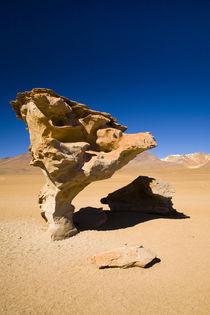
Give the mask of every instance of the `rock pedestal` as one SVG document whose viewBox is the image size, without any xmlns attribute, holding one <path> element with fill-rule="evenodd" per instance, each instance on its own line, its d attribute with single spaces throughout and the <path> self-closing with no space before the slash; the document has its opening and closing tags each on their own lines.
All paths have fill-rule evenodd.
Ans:
<svg viewBox="0 0 210 315">
<path fill-rule="evenodd" d="M 114 172 L 124 166 L 138 154 L 144 151 L 155 147 L 156 143 L 152 135 L 148 132 L 129 135 L 123 133 L 127 128 L 117 123 L 117 120 L 107 113 L 92 110 L 85 105 L 70 100 L 57 94 L 52 90 L 36 88 L 31 91 L 22 93 L 18 93 L 16 100 L 11 102 L 18 118 L 24 120 L 28 127 L 31 143 L 30 150 L 32 157 L 31 164 L 42 169 L 46 179 L 46 184 L 43 188 L 40 194 L 39 201 L 42 215 L 49 223 L 49 229 L 53 240 L 57 240 L 74 235 L 78 232 L 73 223 L 72 217 L 74 209 L 72 202 L 75 196 L 89 184 L 94 181 L 110 178 Z"/>
</svg>

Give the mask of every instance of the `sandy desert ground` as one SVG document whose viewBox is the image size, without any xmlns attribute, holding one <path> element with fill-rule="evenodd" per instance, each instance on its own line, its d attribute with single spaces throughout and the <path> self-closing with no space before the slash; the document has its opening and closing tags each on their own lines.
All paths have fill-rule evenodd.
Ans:
<svg viewBox="0 0 210 315">
<path fill-rule="evenodd" d="M 1 288 L 0 309 L 0 314 L 145 314 L 210 314 L 210 231 L 209 227 L 210 219 L 210 168 L 205 169 L 185 169 L 135 170 L 128 172 L 122 171 L 115 174 L 111 179 L 93 183 L 77 196 L 74 203 L 77 210 L 86 206 L 101 207 L 100 198 L 117 189 L 127 184 L 140 175 L 153 176 L 167 181 L 175 187 L 176 193 L 174 200 L 175 208 L 179 211 L 189 215 L 190 219 L 173 219 L 150 216 L 146 217 L 136 213 L 118 213 L 113 215 L 105 230 L 86 230 L 73 237 L 63 241 L 51 242 L 46 231 L 46 224 L 40 216 L 37 201 L 37 194 L 44 180 L 42 175 L 37 174 L 5 173 L 0 175 L 0 221 L 1 262 L 0 283 Z M 120 246 L 125 243 L 131 244 L 136 243 L 144 246 L 156 252 L 161 261 L 148 269 L 139 268 L 121 269 L 106 269 L 100 270 L 83 262 L 87 256 Z"/>
</svg>

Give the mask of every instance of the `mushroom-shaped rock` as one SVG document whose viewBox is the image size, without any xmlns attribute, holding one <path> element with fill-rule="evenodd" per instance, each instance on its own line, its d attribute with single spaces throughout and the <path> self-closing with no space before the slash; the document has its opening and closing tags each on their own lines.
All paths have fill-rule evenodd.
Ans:
<svg viewBox="0 0 210 315">
<path fill-rule="evenodd" d="M 156 147 L 156 141 L 150 133 L 122 134 L 127 128 L 117 123 L 117 120 L 107 113 L 92 110 L 85 105 L 70 100 L 57 94 L 53 90 L 37 88 L 32 90 L 22 93 L 18 93 L 16 100 L 11 102 L 18 118 L 24 120 L 28 127 L 31 143 L 30 150 L 32 157 L 31 164 L 41 168 L 46 178 L 46 184 L 41 191 L 39 201 L 42 216 L 49 222 L 49 229 L 53 240 L 57 240 L 74 235 L 78 232 L 74 225 L 72 217 L 74 211 L 74 207 L 71 203 L 75 196 L 89 184 L 94 181 L 110 178 L 114 172 L 124 166 L 138 154 L 144 151 Z"/>
</svg>

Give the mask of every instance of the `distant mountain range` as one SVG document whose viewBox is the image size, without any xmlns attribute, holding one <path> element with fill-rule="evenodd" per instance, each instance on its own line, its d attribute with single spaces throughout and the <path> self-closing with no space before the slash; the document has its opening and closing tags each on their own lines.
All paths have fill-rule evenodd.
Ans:
<svg viewBox="0 0 210 315">
<path fill-rule="evenodd" d="M 126 166 L 122 168 L 123 170 L 138 169 L 155 169 L 174 168 L 179 168 L 183 167 L 179 164 L 175 163 L 171 163 L 163 161 L 157 157 L 157 156 L 152 153 L 148 151 L 146 151 L 136 156 L 136 158 L 129 162 Z"/>
<path fill-rule="evenodd" d="M 189 154 L 183 155 L 170 155 L 164 159 L 160 159 L 155 155 L 148 151 L 146 151 L 136 156 L 138 157 L 131 161 L 121 170 L 154 169 L 160 169 L 195 168 L 210 168 L 210 154 L 200 153 Z M 9 173 L 29 173 L 40 173 L 40 169 L 29 165 L 31 158 L 30 153 L 25 153 L 15 157 L 9 157 L 0 159 L 0 174 Z"/>
<path fill-rule="evenodd" d="M 185 167 L 194 168 L 204 167 L 208 165 L 210 162 L 210 154 L 207 154 L 198 152 L 196 153 L 180 155 L 170 155 L 163 159 L 161 160 L 165 162 L 175 163 L 179 164 Z"/>
</svg>

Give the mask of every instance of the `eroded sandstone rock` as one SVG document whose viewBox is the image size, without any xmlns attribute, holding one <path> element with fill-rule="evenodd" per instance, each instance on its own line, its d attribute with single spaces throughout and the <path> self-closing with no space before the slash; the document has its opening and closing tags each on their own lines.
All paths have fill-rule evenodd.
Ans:
<svg viewBox="0 0 210 315">
<path fill-rule="evenodd" d="M 107 197 L 101 199 L 102 204 L 108 204 L 112 211 L 135 211 L 145 213 L 157 214 L 162 215 L 175 215 L 179 213 L 173 208 L 172 197 L 174 196 L 175 192 L 174 188 L 166 182 L 158 179 L 152 178 L 145 176 L 140 176 L 132 182 L 126 186 L 107 195 Z"/>
<path fill-rule="evenodd" d="M 87 260 L 91 263 L 95 265 L 100 269 L 105 268 L 111 268 L 116 267 L 123 268 L 136 267 L 134 266 L 141 267 L 146 267 L 156 259 L 157 259 L 157 255 L 148 249 L 147 249 L 142 246 L 138 245 L 128 246 L 127 245 L 108 251 L 89 257 L 88 258 Z"/>
<path fill-rule="evenodd" d="M 75 196 L 89 184 L 94 181 L 108 178 L 112 176 L 114 172 L 126 164 L 138 154 L 156 146 L 156 142 L 151 134 L 147 132 L 130 135 L 123 133 L 127 128 L 117 123 L 117 120 L 107 113 L 91 110 L 85 105 L 70 100 L 57 94 L 52 90 L 36 88 L 31 91 L 22 93 L 18 93 L 16 100 L 11 102 L 18 118 L 24 120 L 27 125 L 29 130 L 31 143 L 30 150 L 32 157 L 31 165 L 41 168 L 46 178 L 46 184 L 43 188 L 40 194 L 39 201 L 42 215 L 49 223 L 49 229 L 53 239 L 56 240 L 71 236 L 77 233 L 72 218 L 74 207 L 71 203 Z"/>
</svg>

